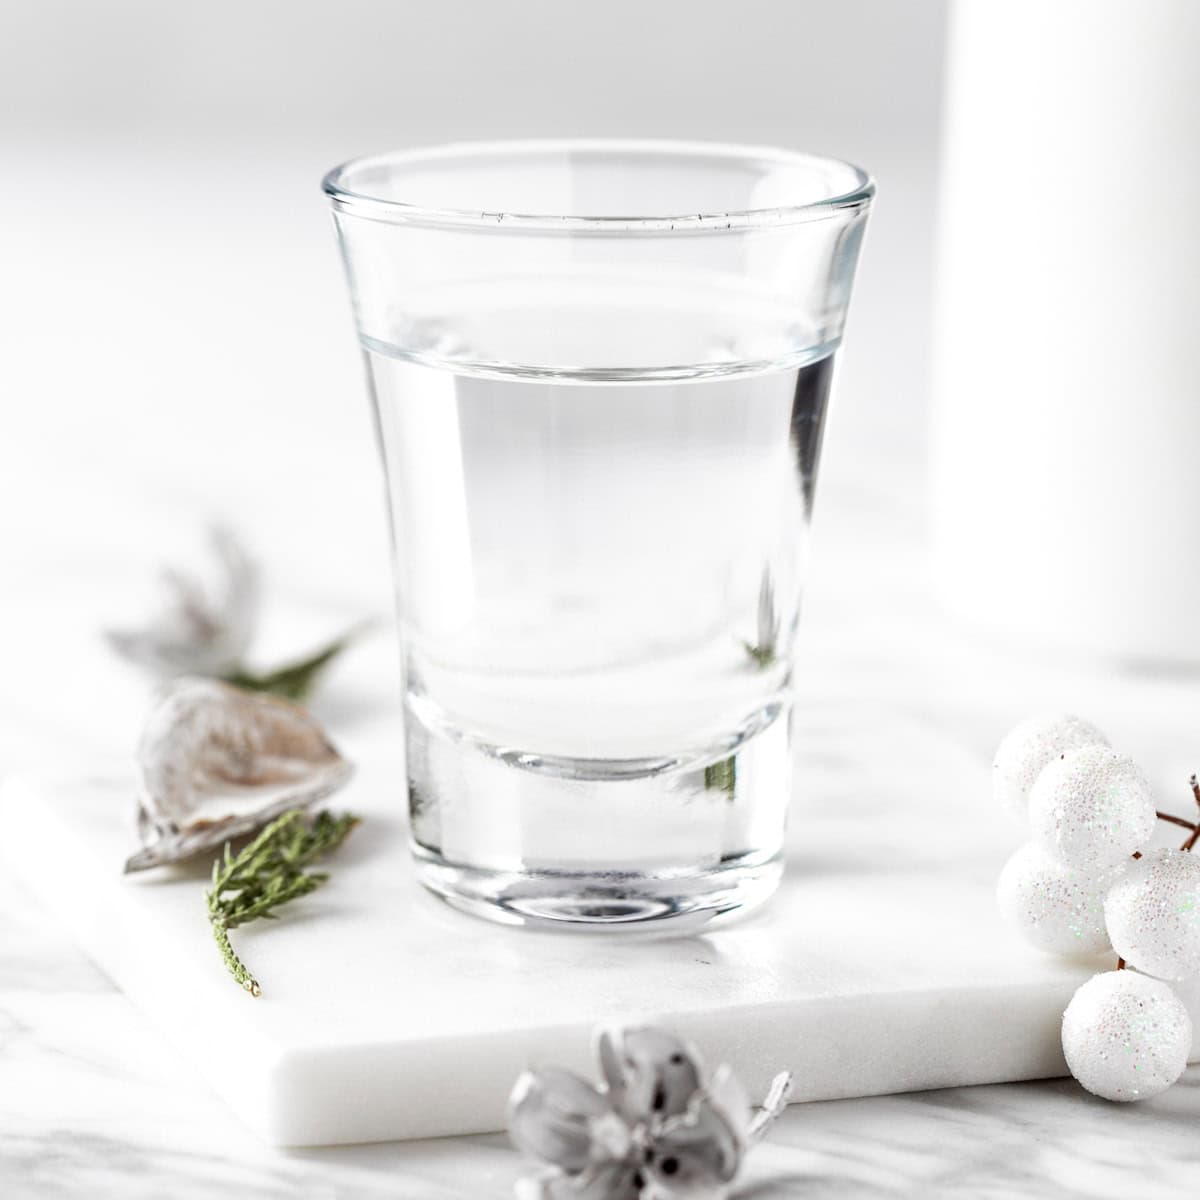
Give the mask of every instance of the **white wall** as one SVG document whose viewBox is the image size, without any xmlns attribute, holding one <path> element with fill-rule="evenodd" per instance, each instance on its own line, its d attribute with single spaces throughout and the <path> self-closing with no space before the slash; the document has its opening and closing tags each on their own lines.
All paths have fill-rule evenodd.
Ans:
<svg viewBox="0 0 1200 1200">
<path fill-rule="evenodd" d="M 180 144 L 202 137 L 300 140 L 326 156 L 347 156 L 391 143 L 502 135 L 634 133 L 771 141 L 868 160 L 894 148 L 925 143 L 936 113 L 944 5 L 928 0 L 605 0 L 601 3 L 549 0 L 214 0 L 190 5 L 171 0 L 6 0 L 0 7 L 7 33 L 0 40 L 0 107 L 36 136 L 103 137 L 169 136 Z"/>
</svg>

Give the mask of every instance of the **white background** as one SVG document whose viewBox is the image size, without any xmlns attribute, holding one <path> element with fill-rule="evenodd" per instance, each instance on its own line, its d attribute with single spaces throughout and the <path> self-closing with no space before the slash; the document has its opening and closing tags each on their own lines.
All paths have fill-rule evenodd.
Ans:
<svg viewBox="0 0 1200 1200">
<path fill-rule="evenodd" d="M 211 2 L 203 5 L 4 1 L 0 37 L 2 327 L 4 546 L 27 545 L 92 517 L 65 500 L 62 483 L 88 472 L 93 488 L 169 506 L 224 500 L 271 545 L 306 531 L 321 550 L 347 518 L 377 522 L 373 469 L 364 393 L 319 178 L 331 164 L 362 152 L 447 139 L 554 134 L 632 134 L 774 143 L 851 158 L 876 172 L 881 192 L 862 271 L 828 449 L 830 471 L 843 458 L 922 440 L 931 228 L 944 13 L 935 2 L 614 2 L 588 6 L 551 2 Z"/>
<path fill-rule="evenodd" d="M 321 609 L 320 632 L 389 606 L 383 509 L 363 380 L 319 177 L 336 162 L 367 151 L 453 139 L 548 135 L 642 135 L 772 143 L 855 159 L 877 175 L 881 191 L 864 258 L 827 439 L 821 502 L 833 525 L 847 488 L 869 502 L 878 465 L 910 464 L 902 504 L 919 513 L 927 376 L 928 311 L 944 8 L 939 2 L 681 2 L 338 2 L 1 2 L 0 393 L 0 560 L 6 565 L 0 640 L 9 684 L 0 690 L 0 726 L 18 763 L 42 753 L 47 740 L 29 738 L 32 716 L 48 728 L 75 706 L 80 739 L 122 749 L 131 736 L 63 680 L 85 678 L 107 693 L 123 686 L 110 662 L 82 671 L 101 622 L 129 619 L 126 584 L 187 543 L 212 513 L 235 521 L 264 560 L 274 593 Z"/>
</svg>

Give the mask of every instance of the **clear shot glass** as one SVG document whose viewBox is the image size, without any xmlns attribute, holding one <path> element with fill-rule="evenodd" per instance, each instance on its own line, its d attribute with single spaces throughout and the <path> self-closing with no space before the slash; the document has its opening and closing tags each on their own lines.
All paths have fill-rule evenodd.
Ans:
<svg viewBox="0 0 1200 1200">
<path fill-rule="evenodd" d="M 774 149 L 648 141 L 537 141 L 450 146 L 356 159 L 326 177 L 367 369 L 386 479 L 402 657 L 408 805 L 417 875 L 428 888 L 465 910 L 513 923 L 612 929 L 699 922 L 763 901 L 778 884 L 792 775 L 791 713 L 795 643 L 824 413 L 874 184 L 862 170 L 839 161 Z"/>
</svg>

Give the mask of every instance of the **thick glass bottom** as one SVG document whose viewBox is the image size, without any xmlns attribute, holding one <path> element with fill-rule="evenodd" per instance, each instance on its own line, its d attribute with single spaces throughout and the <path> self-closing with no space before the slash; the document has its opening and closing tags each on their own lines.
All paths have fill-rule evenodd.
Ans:
<svg viewBox="0 0 1200 1200">
<path fill-rule="evenodd" d="M 762 862 L 730 862 L 713 870 L 670 878 L 650 875 L 552 872 L 496 872 L 448 863 L 415 846 L 418 879 L 433 893 L 465 912 L 503 923 L 546 928 L 567 927 L 597 931 L 669 929 L 678 933 L 734 913 L 743 913 L 767 900 L 777 887 L 783 867 L 778 857 Z"/>
<path fill-rule="evenodd" d="M 486 744 L 430 717 L 428 706 L 410 706 L 406 725 L 413 851 L 420 882 L 460 909 L 504 923 L 574 929 L 620 930 L 694 926 L 760 904 L 774 891 L 781 875 L 781 849 L 791 777 L 787 712 L 773 703 L 713 747 L 686 755 L 634 760 L 560 759 Z"/>
</svg>

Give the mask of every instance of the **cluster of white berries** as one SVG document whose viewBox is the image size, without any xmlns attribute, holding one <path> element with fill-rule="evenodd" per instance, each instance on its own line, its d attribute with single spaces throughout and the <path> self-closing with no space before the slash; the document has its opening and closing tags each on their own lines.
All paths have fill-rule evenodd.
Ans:
<svg viewBox="0 0 1200 1200">
<path fill-rule="evenodd" d="M 1000 874 L 997 896 L 1001 912 L 1033 945 L 1056 954 L 1089 955 L 1113 949 L 1129 968 L 1097 974 L 1077 990 L 1063 1017 L 1062 1046 L 1070 1071 L 1087 1090 L 1111 1100 L 1128 1101 L 1151 1097 L 1173 1084 L 1185 1070 L 1193 1039 L 1188 1011 L 1169 983 L 1200 976 L 1200 855 L 1174 849 L 1144 851 L 1158 822 L 1149 782 L 1135 763 L 1111 749 L 1103 732 L 1073 715 L 1026 720 L 1007 735 L 996 753 L 993 772 L 995 800 L 1028 825 L 1033 839 L 1014 854 Z"/>
</svg>

